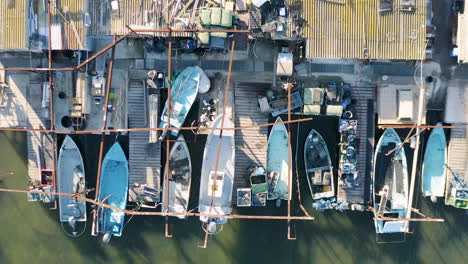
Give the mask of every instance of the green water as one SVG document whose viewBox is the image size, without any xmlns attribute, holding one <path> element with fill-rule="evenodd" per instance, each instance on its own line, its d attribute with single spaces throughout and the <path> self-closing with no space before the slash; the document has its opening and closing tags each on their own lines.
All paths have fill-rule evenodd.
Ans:
<svg viewBox="0 0 468 264">
<path fill-rule="evenodd" d="M 287 241 L 287 223 L 269 220 L 230 220 L 221 233 L 211 238 L 206 249 L 197 248 L 203 238 L 200 222 L 195 218 L 183 221 L 172 219 L 174 238 L 164 238 L 164 219 L 157 217 L 134 217 L 129 223 L 122 238 L 114 238 L 109 245 L 101 243 L 100 238 L 92 237 L 88 234 L 76 239 L 69 238 L 62 232 L 58 219 L 58 211 L 49 210 L 47 205 L 39 203 L 27 203 L 25 194 L 0 193 L 0 207 L 4 209 L 0 215 L 0 263 L 267 263 L 423 263 L 465 263 L 468 258 L 468 216 L 462 211 L 419 199 L 416 204 L 421 211 L 435 217 L 446 218 L 446 223 L 430 223 L 414 224 L 414 234 L 408 236 L 405 244 L 376 244 L 371 213 L 351 212 L 345 213 L 335 212 L 319 213 L 309 210 L 316 219 L 312 222 L 295 222 L 296 241 Z M 0 188 L 25 189 L 27 171 L 25 133 L 0 133 Z M 87 164 L 95 161 L 98 147 L 94 144 L 89 144 Z M 281 210 L 265 209 L 267 213 L 285 214 L 284 206 Z M 305 198 L 304 205 L 310 209 L 310 200 Z M 240 213 L 253 213 L 247 210 Z M 4 175 L 10 172 L 14 175 Z"/>
</svg>

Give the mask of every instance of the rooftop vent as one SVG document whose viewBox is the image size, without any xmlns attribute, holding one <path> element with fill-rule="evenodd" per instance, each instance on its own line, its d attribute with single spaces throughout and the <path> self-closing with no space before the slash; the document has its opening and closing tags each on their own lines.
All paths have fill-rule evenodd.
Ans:
<svg viewBox="0 0 468 264">
<path fill-rule="evenodd" d="M 379 3 L 379 12 L 392 12 L 393 10 L 393 0 L 380 0 Z"/>
<path fill-rule="evenodd" d="M 400 0 L 400 11 L 405 12 L 414 12 L 416 9 L 415 0 Z"/>
</svg>

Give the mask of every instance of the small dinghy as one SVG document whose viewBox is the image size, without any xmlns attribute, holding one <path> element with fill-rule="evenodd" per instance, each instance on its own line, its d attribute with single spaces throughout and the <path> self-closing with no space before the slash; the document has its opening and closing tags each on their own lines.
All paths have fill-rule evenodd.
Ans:
<svg viewBox="0 0 468 264">
<path fill-rule="evenodd" d="M 377 144 L 374 159 L 374 173 L 373 184 L 374 206 L 377 217 L 402 218 L 406 217 L 408 201 L 408 177 L 407 162 L 404 148 L 402 147 L 400 138 L 394 129 L 386 129 Z M 406 222 L 399 220 L 374 220 L 377 234 L 390 233 L 402 233 L 406 232 Z"/>
<path fill-rule="evenodd" d="M 102 163 L 100 183 L 98 198 L 99 202 L 108 204 L 124 210 L 127 204 L 128 182 L 129 178 L 128 161 L 122 148 L 118 142 L 116 142 L 107 153 Z M 112 236 L 121 237 L 124 225 L 125 213 L 120 211 L 115 210 L 102 207 L 99 206 L 97 231 L 104 234 L 103 241 L 105 242 L 109 242 Z"/>
<path fill-rule="evenodd" d="M 288 151 L 288 132 L 284 124 L 277 124 L 272 127 L 268 140 L 267 155 L 267 170 L 269 181 L 269 188 L 267 198 L 269 200 L 277 200 L 277 206 L 279 207 L 281 203 L 281 199 L 285 200 L 289 200 L 288 191 L 288 179 L 293 170 L 289 166 L 289 160 L 291 151 Z M 279 116 L 274 123 L 279 123 L 283 122 Z"/>
<path fill-rule="evenodd" d="M 222 136 L 220 137 L 221 130 L 211 130 L 208 136 L 204 150 L 201 174 L 199 201 L 199 212 L 203 214 L 224 215 L 229 215 L 231 212 L 231 205 L 234 177 L 235 151 L 234 134 L 234 130 L 226 130 L 222 131 Z M 207 224 L 207 231 L 212 234 L 217 232 L 217 224 L 225 224 L 228 218 L 223 218 L 200 216 L 200 220 Z M 223 115 L 219 115 L 213 123 L 213 128 L 220 128 L 223 117 L 224 119 L 224 128 L 233 128 L 234 124 L 231 120 Z M 216 161 L 219 142 L 221 148 L 218 162 Z"/>
<path fill-rule="evenodd" d="M 170 93 L 171 104 L 170 125 L 171 127 L 180 128 L 183 124 L 187 115 L 193 104 L 198 92 L 205 92 L 209 90 L 210 82 L 203 70 L 197 66 L 192 67 L 188 67 L 177 76 L 171 87 L 171 95 Z M 166 100 L 166 103 L 162 113 L 159 127 L 163 128 L 167 127 L 168 117 L 168 104 Z M 180 130 L 171 130 L 171 134 L 174 136 L 178 136 Z M 161 140 L 165 138 L 167 131 L 166 129 L 161 135 L 159 139 Z"/>
<path fill-rule="evenodd" d="M 422 188 L 423 196 L 430 196 L 432 201 L 436 203 L 438 197 L 443 197 L 445 193 L 446 174 L 447 170 L 446 166 L 447 158 L 447 150 L 445 133 L 443 128 L 434 128 L 429 137 L 426 147 L 422 171 Z M 439 123 L 435 126 L 440 126 L 443 124 Z"/>
<path fill-rule="evenodd" d="M 187 211 L 190 193 L 191 179 L 192 171 L 190 155 L 188 147 L 183 136 L 179 135 L 176 143 L 172 147 L 170 154 L 170 171 L 169 176 L 166 170 L 164 174 L 163 188 L 164 192 L 162 195 L 162 212 L 169 212 L 184 213 Z M 166 177 L 169 177 L 169 188 L 166 188 Z M 185 218 L 185 215 L 177 215 L 175 216 L 181 219 Z M 167 194 L 167 190 L 169 198 L 166 201 Z M 168 210 L 165 208 L 168 202 Z"/>
<path fill-rule="evenodd" d="M 334 195 L 334 187 L 333 170 L 330 155 L 326 143 L 321 135 L 316 130 L 312 129 L 306 139 L 304 149 L 304 160 L 307 178 L 311 194 L 314 200 L 333 197 Z"/>
<path fill-rule="evenodd" d="M 84 163 L 79 149 L 70 136 L 66 136 L 60 150 L 57 166 L 57 189 L 59 193 L 78 193 L 81 197 L 86 197 Z M 76 222 L 82 222 L 86 223 L 86 201 L 69 196 L 58 196 L 60 221 L 63 229 L 69 236 L 76 237 L 80 235 L 85 231 L 86 226 L 85 224 L 80 232 L 76 231 Z M 69 228 L 65 227 L 62 223 L 68 223 Z M 71 232 L 67 230 L 71 228 Z"/>
</svg>

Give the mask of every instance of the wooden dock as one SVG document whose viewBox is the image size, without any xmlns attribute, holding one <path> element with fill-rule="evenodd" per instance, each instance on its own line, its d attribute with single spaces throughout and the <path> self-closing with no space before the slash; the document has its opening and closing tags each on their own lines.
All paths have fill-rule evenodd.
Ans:
<svg viewBox="0 0 468 264">
<path fill-rule="evenodd" d="M 129 202 L 136 202 L 143 199 L 148 202 L 159 202 L 160 197 L 141 196 L 139 193 L 139 188 L 135 185 L 146 186 L 160 190 L 161 155 L 161 151 L 160 142 L 154 143 L 149 143 L 149 131 L 129 132 L 129 168 L 130 172 L 129 185 Z M 145 82 L 142 80 L 134 81 L 130 80 L 128 91 L 129 128 L 139 128 L 148 127 L 149 123 L 147 119 L 146 110 Z"/>
<path fill-rule="evenodd" d="M 27 145 L 28 167 L 28 185 L 31 187 L 37 187 L 41 186 L 41 169 L 45 169 L 54 170 L 54 156 L 56 151 L 53 147 L 53 140 L 56 140 L 55 135 L 47 133 L 33 132 L 27 132 Z M 26 107 L 26 112 L 28 119 L 28 127 L 33 128 L 38 128 L 43 129 L 50 128 L 50 119 L 44 114 L 49 110 L 42 108 L 41 101 L 36 98 L 42 98 L 42 83 L 38 83 L 33 80 L 27 88 L 26 98 L 28 98 L 29 106 Z M 43 202 L 53 202 L 53 197 L 44 196 Z"/>
<path fill-rule="evenodd" d="M 369 197 L 366 194 L 366 190 L 369 190 L 369 183 L 371 182 L 365 179 L 370 179 L 372 171 L 372 161 L 374 145 L 375 127 L 374 102 L 376 97 L 375 92 L 375 87 L 365 86 L 367 87 L 362 87 L 358 86 L 352 86 L 352 97 L 356 102 L 354 114 L 358 121 L 357 136 L 359 138 L 358 161 L 358 168 L 359 174 L 358 185 L 346 188 L 342 188 L 342 185 L 338 185 L 337 196 L 337 200 L 349 203 L 350 204 L 356 203 L 361 204 L 366 203 Z"/>
<path fill-rule="evenodd" d="M 457 177 L 462 183 L 467 184 L 466 170 L 468 155 L 468 143 L 467 126 L 457 126 L 451 129 L 450 134 L 450 138 L 448 148 L 448 169 L 446 183 L 446 188 L 445 203 L 448 204 L 448 200 L 450 196 L 450 191 L 452 187 L 456 184 L 456 180 L 454 178 L 454 173 L 459 175 Z"/>
<path fill-rule="evenodd" d="M 42 78 L 32 74 L 23 72 L 19 73 L 9 73 L 1 72 L 1 81 L 6 83 L 7 87 L 5 90 L 4 100 L 5 104 L 0 108 L 0 127 L 24 128 L 46 129 L 50 128 L 50 118 L 46 115 L 48 112 L 48 103 L 46 108 L 42 108 Z M 53 162 L 55 151 L 52 144 L 53 137 L 51 134 L 36 132 L 27 132 L 28 184 L 32 188 L 36 187 L 41 188 L 41 169 L 47 169 L 54 170 L 54 162 Z M 44 196 L 43 202 L 52 202 L 54 197 Z M 50 183 L 53 179 L 49 179 Z"/>
<path fill-rule="evenodd" d="M 237 188 L 246 187 L 250 187 L 248 168 L 253 165 L 259 165 L 266 168 L 268 127 L 260 127 L 258 128 L 253 128 L 240 130 L 236 130 L 235 135 L 236 154 L 235 157 L 235 174 L 233 194 L 233 202 L 236 203 L 236 192 Z M 265 94 L 265 91 L 271 87 L 271 84 L 248 83 L 235 83 L 234 91 L 235 113 L 235 126 L 237 127 L 268 123 L 268 115 L 265 113 L 261 113 L 258 103 L 258 97 Z"/>
</svg>

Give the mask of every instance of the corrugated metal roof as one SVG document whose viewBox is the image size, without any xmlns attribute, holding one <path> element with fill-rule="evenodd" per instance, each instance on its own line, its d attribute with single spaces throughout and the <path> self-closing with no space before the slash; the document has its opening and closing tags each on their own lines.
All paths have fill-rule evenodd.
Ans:
<svg viewBox="0 0 468 264">
<path fill-rule="evenodd" d="M 1 2 L 0 7 L 0 49 L 27 49 L 28 47 L 27 37 L 26 16 L 26 0 L 18 1 L 6 1 L 6 3 Z"/>
<path fill-rule="evenodd" d="M 117 8 L 113 9 L 111 5 L 111 1 L 89 0 L 89 7 L 92 25 L 90 31 L 90 35 L 96 36 L 103 35 L 124 35 L 130 31 L 125 27 L 127 25 L 135 29 L 181 29 L 186 28 L 181 20 L 184 19 L 188 22 L 187 14 L 191 15 L 191 9 L 184 9 L 183 5 L 178 5 L 177 12 L 173 12 L 174 8 L 177 4 L 177 1 L 172 1 L 162 0 L 158 5 L 158 1 L 150 0 L 118 0 Z M 186 14 L 186 16 L 176 19 L 174 14 Z M 180 36 L 188 36 L 191 34 L 185 33 L 172 34 Z M 159 36 L 168 36 L 163 33 L 153 34 Z M 181 3 L 184 3 L 189 1 L 182 0 Z"/>
<path fill-rule="evenodd" d="M 85 8 L 87 0 L 51 0 L 51 27 L 52 49 L 57 50 L 82 50 L 86 49 L 86 29 L 84 25 Z"/>
<path fill-rule="evenodd" d="M 457 36 L 458 56 L 458 62 L 461 63 L 467 63 L 468 61 L 468 14 L 464 13 L 465 14 L 458 14 Z"/>
<path fill-rule="evenodd" d="M 293 23 L 289 23 L 288 37 L 295 38 L 295 33 L 298 25 L 303 24 L 302 34 L 306 40 L 306 58 L 332 58 L 385 59 L 419 60 L 425 56 L 426 36 L 426 0 L 415 0 L 415 11 L 407 12 L 400 10 L 401 1 L 393 0 L 393 11 L 387 12 L 379 12 L 379 6 L 380 0 L 365 0 L 343 1 L 344 4 L 321 0 L 286 0 L 290 18 L 293 18 Z"/>
</svg>

